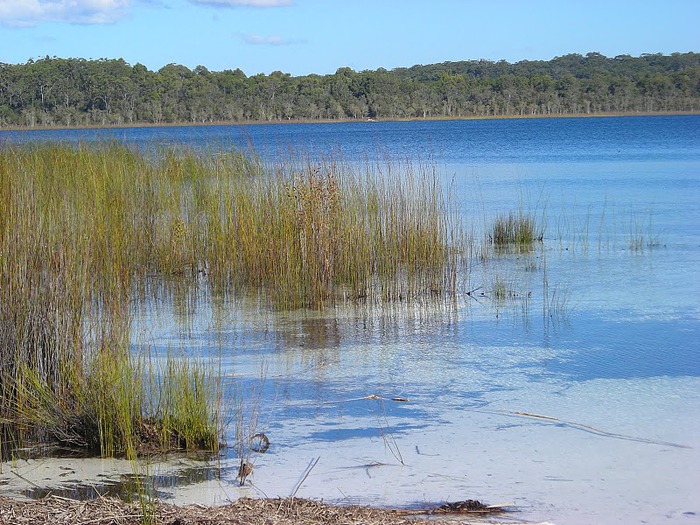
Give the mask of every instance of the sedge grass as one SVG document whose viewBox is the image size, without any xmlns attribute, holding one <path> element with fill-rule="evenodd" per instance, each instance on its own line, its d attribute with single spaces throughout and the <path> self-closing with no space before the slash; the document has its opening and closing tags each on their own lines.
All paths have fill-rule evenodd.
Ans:
<svg viewBox="0 0 700 525">
<path fill-rule="evenodd" d="M 489 236 L 489 240 L 497 249 L 512 246 L 526 249 L 530 247 L 536 242 L 541 242 L 543 239 L 543 234 L 541 230 L 537 225 L 535 218 L 531 214 L 527 214 L 523 212 L 517 213 L 510 212 L 507 214 L 499 215 L 493 222 Z"/>
<path fill-rule="evenodd" d="M 172 260 L 159 260 L 157 236 L 166 228 L 147 214 L 155 204 L 175 223 L 175 205 L 165 191 L 166 169 L 157 185 L 149 175 L 153 168 L 140 155 L 109 143 L 98 148 L 69 148 L 52 144 L 0 151 L 0 346 L 0 434 L 3 456 L 8 457 L 14 448 L 26 442 L 47 440 L 69 446 L 79 445 L 106 455 L 133 455 L 144 410 L 142 372 L 129 351 L 129 310 L 133 289 L 143 284 L 143 276 L 154 270 L 154 265 L 171 269 Z M 180 253 L 178 267 L 191 267 L 191 253 Z M 156 204 L 152 199 L 155 186 L 161 194 Z"/>
<path fill-rule="evenodd" d="M 317 163 L 289 162 L 267 167 L 257 158 L 238 154 L 204 157 L 186 151 L 154 159 L 115 143 L 73 147 L 51 144 L 1 148 L 0 153 L 0 368 L 2 396 L 0 427 L 3 454 L 30 438 L 77 441 L 106 455 L 133 453 L 144 424 L 157 416 L 163 435 L 178 435 L 184 445 L 218 446 L 210 431 L 219 422 L 203 385 L 212 379 L 200 368 L 171 364 L 158 385 L 159 408 L 143 403 L 155 384 L 142 375 L 153 367 L 132 357 L 130 350 L 130 312 L 135 302 L 151 300 L 156 289 L 191 298 L 202 284 L 215 296 L 254 292 L 277 308 L 322 308 L 339 300 L 393 302 L 456 294 L 456 275 L 466 263 L 465 236 L 443 196 L 433 169 L 423 166 L 357 168 L 328 158 Z"/>
</svg>

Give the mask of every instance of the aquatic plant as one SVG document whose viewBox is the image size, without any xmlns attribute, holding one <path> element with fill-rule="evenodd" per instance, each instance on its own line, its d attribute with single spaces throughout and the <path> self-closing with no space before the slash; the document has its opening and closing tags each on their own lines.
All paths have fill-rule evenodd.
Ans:
<svg viewBox="0 0 700 525">
<path fill-rule="evenodd" d="M 153 237 L 159 229 L 158 219 L 147 212 L 168 202 L 164 169 L 157 185 L 148 177 L 154 170 L 142 156 L 111 143 L 95 148 L 44 145 L 21 148 L 3 148 L 0 154 L 0 409 L 0 438 L 3 457 L 8 457 L 16 447 L 28 442 L 44 441 L 70 447 L 80 446 L 105 455 L 132 455 L 137 447 L 146 412 L 144 402 L 147 392 L 143 376 L 143 364 L 136 360 L 130 350 L 130 311 L 134 291 L 143 287 L 157 252 Z M 216 425 L 215 406 L 209 406 L 205 425 Z M 155 186 L 160 195 L 153 199 Z"/>
<path fill-rule="evenodd" d="M 489 240 L 495 247 L 500 248 L 509 246 L 524 247 L 529 247 L 534 243 L 543 241 L 543 233 L 536 223 L 534 216 L 521 212 L 517 214 L 510 212 L 508 214 L 499 215 L 494 221 L 489 234 Z"/>
<path fill-rule="evenodd" d="M 425 169 L 409 166 L 397 173 L 388 168 L 364 169 L 325 160 L 315 164 L 291 161 L 271 168 L 264 175 L 222 179 L 209 212 L 205 212 L 207 227 L 204 250 L 209 282 L 214 290 L 261 289 L 277 308 L 323 307 L 340 300 L 369 300 L 382 301 L 411 300 L 452 289 L 458 264 L 454 259 L 463 256 L 464 248 L 447 210 L 434 174 Z"/>
<path fill-rule="evenodd" d="M 662 244 L 658 233 L 654 232 L 653 223 L 653 214 L 651 210 L 644 210 L 646 211 L 632 213 L 629 223 L 628 230 L 628 245 L 630 249 L 635 252 L 641 252 L 647 249 L 657 248 Z M 648 222 L 644 226 L 642 222 Z"/>
<path fill-rule="evenodd" d="M 497 301 L 504 301 L 508 294 L 508 290 L 506 284 L 504 280 L 498 277 L 493 280 L 492 289 L 491 293 L 493 298 Z"/>
<path fill-rule="evenodd" d="M 267 166 L 253 154 L 200 155 L 190 150 L 147 155 L 115 143 L 92 145 L 42 144 L 18 147 L 6 146 L 0 150 L 0 367 L 2 398 L 0 413 L 3 455 L 27 440 L 47 440 L 88 447 L 107 455 L 132 453 L 146 437 L 183 446 L 217 447 L 216 428 L 220 421 L 209 384 L 216 379 L 202 367 L 175 360 L 163 370 L 131 353 L 131 314 L 140 303 L 170 301 L 186 310 L 203 286 L 215 297 L 252 292 L 274 308 L 320 308 L 338 301 L 391 301 L 440 300 L 457 294 L 458 274 L 468 266 L 467 238 L 430 166 L 382 164 L 359 167 L 328 158 L 314 163 L 298 159 Z M 152 395 L 159 401 L 156 407 L 144 402 Z"/>
</svg>

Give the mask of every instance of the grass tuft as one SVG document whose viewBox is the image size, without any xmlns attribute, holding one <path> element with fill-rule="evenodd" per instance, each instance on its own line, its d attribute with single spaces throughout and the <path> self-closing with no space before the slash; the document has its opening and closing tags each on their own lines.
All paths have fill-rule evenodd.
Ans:
<svg viewBox="0 0 700 525">
<path fill-rule="evenodd" d="M 511 212 L 506 215 L 501 215 L 496 218 L 491 228 L 489 236 L 489 240 L 495 247 L 500 248 L 511 246 L 526 248 L 531 246 L 536 242 L 541 242 L 543 239 L 543 234 L 532 215 L 527 215 L 521 212 L 517 214 Z"/>
</svg>

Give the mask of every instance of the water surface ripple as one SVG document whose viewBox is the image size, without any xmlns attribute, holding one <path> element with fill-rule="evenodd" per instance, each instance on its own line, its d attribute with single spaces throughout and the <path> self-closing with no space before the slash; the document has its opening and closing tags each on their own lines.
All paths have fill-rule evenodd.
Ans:
<svg viewBox="0 0 700 525">
<path fill-rule="evenodd" d="M 700 296 L 700 116 L 575 119 L 546 119 L 138 128 L 134 129 L 0 132 L 0 142 L 119 140 L 153 152 L 164 145 L 213 151 L 252 145 L 270 163 L 293 150 L 314 159 L 331 155 L 359 165 L 393 159 L 434 166 L 476 231 L 501 211 L 528 210 L 545 223 L 545 243 L 531 253 L 505 255 L 477 263 L 470 280 L 484 292 L 498 276 L 517 297 L 500 303 L 486 296 L 463 297 L 454 305 L 375 307 L 343 305 L 320 312 L 270 312 L 244 300 L 219 308 L 203 302 L 194 309 L 190 330 L 182 330 L 169 307 L 145 312 L 134 326 L 134 351 L 166 352 L 175 348 L 186 356 L 218 356 L 222 361 L 226 390 L 225 409 L 231 418 L 228 440 L 234 442 L 235 411 L 260 412 L 257 428 L 272 440 L 268 453 L 252 455 L 255 467 L 249 483 L 239 488 L 233 447 L 207 465 L 187 457 L 149 467 L 159 496 L 181 502 L 222 503 L 242 495 L 312 497 L 340 503 L 360 503 L 394 507 L 425 505 L 468 499 L 514 504 L 517 520 L 565 524 L 700 523 Z M 109 461 L 94 469 L 95 460 L 42 460 L 3 465 L 0 481 L 8 493 L 30 493 L 22 478 L 59 491 L 71 486 L 51 468 L 72 468 L 84 486 L 119 478 L 119 468 Z"/>
</svg>

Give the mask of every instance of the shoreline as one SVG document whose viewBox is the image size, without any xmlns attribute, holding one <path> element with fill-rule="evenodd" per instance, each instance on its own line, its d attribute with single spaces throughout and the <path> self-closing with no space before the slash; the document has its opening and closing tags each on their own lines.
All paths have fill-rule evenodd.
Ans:
<svg viewBox="0 0 700 525">
<path fill-rule="evenodd" d="M 489 120 L 554 119 L 581 118 L 612 118 L 635 117 L 676 116 L 695 116 L 700 115 L 700 110 L 696 111 L 646 112 L 613 112 L 591 113 L 548 114 L 512 115 L 478 115 L 449 117 L 445 116 L 427 117 L 389 118 L 385 119 L 377 118 L 371 118 L 355 119 L 351 118 L 339 119 L 299 119 L 262 121 L 256 120 L 232 121 L 155 123 L 140 123 L 80 126 L 14 126 L 0 127 L 0 133 L 6 131 L 52 131 L 75 130 L 97 130 L 153 128 L 160 128 L 234 126 L 278 125 L 297 124 L 332 124 L 355 123 L 410 122 L 454 121 Z"/>
<path fill-rule="evenodd" d="M 408 524 L 425 525 L 440 523 L 445 525 L 470 524 L 474 518 L 494 517 L 494 512 L 446 512 L 437 513 L 428 508 L 415 510 L 385 509 L 361 505 L 334 505 L 310 499 L 289 497 L 285 498 L 241 498 L 220 506 L 188 505 L 174 505 L 158 501 L 145 501 L 129 503 L 118 499 L 99 497 L 88 502 L 55 496 L 34 500 L 17 500 L 0 496 L 0 524 L 73 525 L 77 523 L 117 523 L 121 525 L 141 525 L 146 522 L 155 525 L 191 525 L 202 523 L 209 525 L 272 525 L 318 525 L 322 524 L 353 525 L 404 525 Z M 494 525 L 498 522 L 488 520 Z"/>
</svg>

